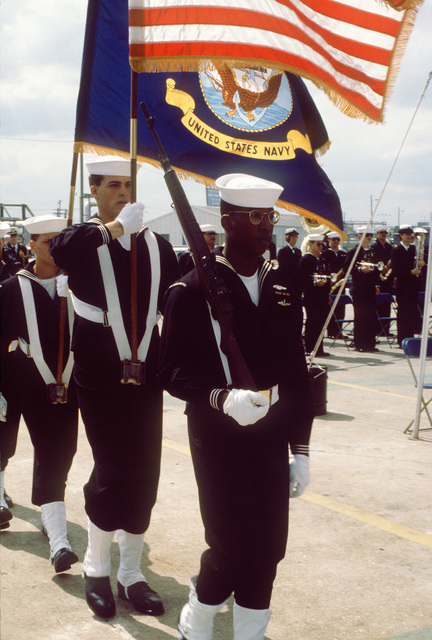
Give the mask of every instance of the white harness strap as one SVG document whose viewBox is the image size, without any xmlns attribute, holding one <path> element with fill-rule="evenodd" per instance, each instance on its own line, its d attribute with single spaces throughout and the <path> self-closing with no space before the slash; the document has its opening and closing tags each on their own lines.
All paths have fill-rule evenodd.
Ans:
<svg viewBox="0 0 432 640">
<path fill-rule="evenodd" d="M 51 384 L 56 384 L 56 379 L 45 361 L 40 340 L 36 311 L 33 293 L 30 279 L 24 276 L 18 276 L 18 280 L 21 290 L 27 327 L 29 338 L 29 344 L 26 352 L 28 357 L 32 357 L 35 364 L 40 374 L 46 385 Z M 70 351 L 68 360 L 62 376 L 63 382 L 67 385 L 70 379 L 73 366 L 73 353 Z M 72 302 L 68 298 L 68 314 L 70 341 L 72 337 L 73 316 L 74 312 Z M 21 341 L 24 342 L 21 337 L 20 342 L 21 349 Z"/>
<path fill-rule="evenodd" d="M 226 386 L 230 386 L 232 383 L 232 379 L 229 366 L 228 360 L 225 354 L 221 348 L 221 331 L 220 327 L 219 322 L 214 319 L 211 309 L 210 304 L 207 302 L 210 318 L 216 342 L 219 352 L 221 361 L 224 371 L 226 379 Z"/>
<path fill-rule="evenodd" d="M 131 349 L 125 329 L 112 261 L 107 244 L 98 247 L 98 254 L 107 304 L 109 325 L 111 326 L 119 355 L 120 360 L 131 359 Z M 153 329 L 158 319 L 157 307 L 161 273 L 159 249 L 156 237 L 147 227 L 144 231 L 150 257 L 150 270 L 151 286 L 148 312 L 146 322 L 146 328 L 138 350 L 138 357 L 140 361 L 145 362 Z"/>
</svg>

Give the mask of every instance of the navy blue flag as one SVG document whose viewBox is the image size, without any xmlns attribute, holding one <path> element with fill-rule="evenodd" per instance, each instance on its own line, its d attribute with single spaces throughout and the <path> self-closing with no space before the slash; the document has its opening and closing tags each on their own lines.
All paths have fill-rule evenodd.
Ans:
<svg viewBox="0 0 432 640">
<path fill-rule="evenodd" d="M 292 74 L 263 67 L 247 67 L 235 64 L 227 60 L 205 60 L 199 72 L 140 73 L 138 77 L 138 100 L 145 102 L 150 112 L 156 119 L 156 128 L 172 165 L 181 177 L 190 177 L 208 186 L 214 186 L 214 180 L 222 174 L 243 172 L 269 179 L 284 186 L 278 206 L 318 221 L 340 232 L 343 228 L 342 215 L 339 198 L 327 175 L 317 163 L 315 153 L 323 152 L 329 144 L 327 132 L 320 115 L 302 79 Z M 112 153 L 129 156 L 130 144 L 130 78 L 128 35 L 128 0 L 89 0 L 80 89 L 78 100 L 74 151 L 81 152 Z M 157 149 L 140 110 L 138 116 L 137 160 L 159 166 Z"/>
</svg>

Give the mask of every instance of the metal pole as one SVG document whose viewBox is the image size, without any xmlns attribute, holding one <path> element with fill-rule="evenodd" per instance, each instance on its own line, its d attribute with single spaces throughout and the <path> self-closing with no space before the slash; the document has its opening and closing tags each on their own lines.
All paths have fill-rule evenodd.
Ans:
<svg viewBox="0 0 432 640">
<path fill-rule="evenodd" d="M 429 226 L 430 226 L 429 235 L 429 256 L 427 268 L 427 275 L 425 296 L 423 313 L 422 336 L 419 363 L 419 372 L 417 380 L 417 394 L 415 414 L 412 437 L 414 439 L 418 439 L 423 389 L 426 361 L 428 341 L 429 325 L 429 312 L 431 296 L 432 286 L 431 270 L 432 264 L 432 214 L 431 212 Z"/>
</svg>

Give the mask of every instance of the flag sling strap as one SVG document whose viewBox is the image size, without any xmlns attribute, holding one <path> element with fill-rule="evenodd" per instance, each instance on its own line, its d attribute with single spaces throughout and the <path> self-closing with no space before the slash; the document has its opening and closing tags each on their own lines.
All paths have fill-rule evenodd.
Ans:
<svg viewBox="0 0 432 640">
<path fill-rule="evenodd" d="M 112 329 L 118 352 L 121 361 L 130 360 L 132 355 L 131 348 L 125 329 L 112 261 L 107 244 L 97 248 L 107 303 L 109 324 Z M 153 329 L 157 321 L 157 308 L 160 277 L 160 258 L 157 240 L 153 233 L 147 227 L 144 231 L 150 258 L 150 268 L 151 286 L 149 304 L 144 335 L 138 348 L 138 359 L 145 363 Z"/>
<path fill-rule="evenodd" d="M 56 379 L 45 361 L 40 340 L 37 317 L 31 281 L 27 278 L 23 276 L 18 276 L 18 280 L 21 290 L 29 338 L 29 349 L 27 353 L 33 360 L 40 374 L 46 385 L 52 384 L 56 384 Z M 73 366 L 73 354 L 70 350 L 67 363 L 63 373 L 63 381 L 66 385 L 69 383 Z M 73 316 L 74 312 L 72 302 L 69 298 L 68 301 L 68 314 L 70 341 L 72 334 L 71 328 L 73 323 Z"/>
</svg>

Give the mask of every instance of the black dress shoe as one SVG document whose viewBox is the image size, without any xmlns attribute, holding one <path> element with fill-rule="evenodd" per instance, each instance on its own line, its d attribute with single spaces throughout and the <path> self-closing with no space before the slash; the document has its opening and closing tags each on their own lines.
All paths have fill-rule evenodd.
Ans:
<svg viewBox="0 0 432 640">
<path fill-rule="evenodd" d="M 134 606 L 137 611 L 148 615 L 159 616 L 164 614 L 164 606 L 158 594 L 153 590 L 149 586 L 146 582 L 142 581 L 125 588 L 119 581 L 118 584 L 118 595 L 120 599 L 130 601 Z"/>
<path fill-rule="evenodd" d="M 66 548 L 63 548 L 56 552 L 56 553 L 50 562 L 53 564 L 56 574 L 70 569 L 72 564 L 78 563 L 78 558 L 76 554 L 72 551 Z"/>
<path fill-rule="evenodd" d="M 14 505 L 13 501 L 10 497 L 6 492 L 4 489 L 4 498 L 7 505 L 9 509 L 13 507 L 14 507 Z"/>
<path fill-rule="evenodd" d="M 319 352 L 315 355 L 318 357 L 326 357 L 330 356 L 330 353 L 326 352 L 322 351 L 324 352 L 319 353 Z"/>
<path fill-rule="evenodd" d="M 115 616 L 116 611 L 114 598 L 111 588 L 109 576 L 103 577 L 89 577 L 84 572 L 85 587 L 85 591 L 87 603 L 91 610 L 99 617 L 105 619 L 109 619 Z"/>
<path fill-rule="evenodd" d="M 9 509 L 6 507 L 1 506 L 0 509 L 0 529 L 2 530 L 10 527 L 10 521 L 13 517 L 13 516 Z"/>
</svg>

